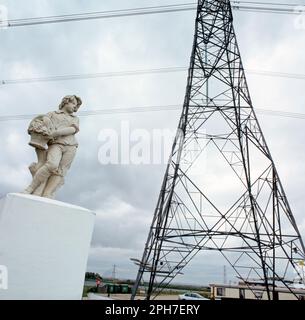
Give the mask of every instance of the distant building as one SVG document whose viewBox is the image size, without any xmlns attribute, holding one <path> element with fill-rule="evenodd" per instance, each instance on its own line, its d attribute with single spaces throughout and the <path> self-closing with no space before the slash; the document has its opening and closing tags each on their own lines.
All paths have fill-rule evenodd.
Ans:
<svg viewBox="0 0 305 320">
<path fill-rule="evenodd" d="M 237 285 L 217 284 L 210 284 L 211 292 L 211 298 L 216 300 L 231 299 L 237 299 L 268 300 L 266 288 L 260 285 L 249 285 L 242 283 Z M 305 300 L 305 289 L 299 289 L 295 288 L 291 289 L 293 293 L 288 290 L 290 289 L 283 287 L 275 287 L 274 298 L 276 300 Z M 273 293 L 271 290 L 271 296 Z"/>
</svg>

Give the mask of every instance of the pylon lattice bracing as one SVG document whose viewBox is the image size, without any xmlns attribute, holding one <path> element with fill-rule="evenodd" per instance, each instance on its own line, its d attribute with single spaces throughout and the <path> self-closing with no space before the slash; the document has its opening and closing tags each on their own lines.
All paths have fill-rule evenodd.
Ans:
<svg viewBox="0 0 305 320">
<path fill-rule="evenodd" d="M 229 0 L 199 0 L 195 25 L 195 32 L 184 105 L 177 132 L 142 258 L 132 296 L 134 298 L 139 285 L 145 275 L 149 283 L 146 299 L 153 299 L 180 273 L 199 252 L 218 251 L 231 266 L 240 280 L 249 285 L 253 279 L 263 285 L 269 300 L 273 298 L 273 292 L 277 286 L 282 286 L 291 291 L 291 280 L 298 275 L 301 279 L 298 263 L 304 259 L 304 245 L 273 161 L 253 108 L 234 30 L 231 5 Z M 222 185 L 229 178 L 230 185 Z"/>
</svg>

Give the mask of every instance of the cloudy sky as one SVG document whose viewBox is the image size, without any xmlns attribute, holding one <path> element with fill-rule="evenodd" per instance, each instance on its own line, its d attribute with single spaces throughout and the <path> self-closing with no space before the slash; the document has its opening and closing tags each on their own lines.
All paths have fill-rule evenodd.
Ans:
<svg viewBox="0 0 305 320">
<path fill-rule="evenodd" d="M 0 55 L 0 80 L 101 72 L 114 72 L 169 67 L 188 67 L 192 42 L 195 12 L 172 13 L 12 28 L 0 31 L 1 46 Z M 165 164 L 128 164 L 102 165 L 98 157 L 105 129 L 114 129 L 122 139 L 121 129 L 122 123 L 130 127 L 130 131 L 142 129 L 151 133 L 157 129 L 175 130 L 180 116 L 180 110 L 154 112 L 109 114 L 81 117 L 81 130 L 78 136 L 80 145 L 76 159 L 67 177 L 65 186 L 58 193 L 59 200 L 89 208 L 97 213 L 95 228 L 87 270 L 98 272 L 104 276 L 111 276 L 113 265 L 117 265 L 117 276 L 121 278 L 135 278 L 137 269 L 129 259 L 133 257 L 140 258 L 150 225 L 165 168 Z M 68 94 L 78 94 L 83 100 L 82 111 L 182 104 L 186 86 L 186 72 L 140 75 L 63 81 L 0 85 L 0 116 L 45 113 L 56 109 L 62 97 Z M 305 74 L 305 29 L 295 28 L 295 16 L 244 12 L 234 11 L 235 27 L 245 69 Z M 305 139 L 304 120 L 292 118 L 257 114 L 280 175 L 302 235 L 305 235 L 304 193 L 305 187 Z M 0 121 L 1 138 L 0 143 L 0 195 L 21 191 L 31 180 L 27 166 L 35 160 L 34 150 L 27 145 L 29 137 L 26 132 L 29 120 Z M 111 10 L 184 3 L 182 0 L 127 0 L 87 0 L 51 0 L 0 0 L 0 4 L 6 6 L 11 19 Z M 248 73 L 248 80 L 253 103 L 257 108 L 300 113 L 304 113 L 304 80 L 256 75 Z M 223 280 L 223 261 L 213 261 L 198 258 L 178 282 L 205 284 Z M 233 275 L 229 272 L 229 280 L 234 280 Z M 291 0 L 278 1 L 292 4 Z"/>
</svg>

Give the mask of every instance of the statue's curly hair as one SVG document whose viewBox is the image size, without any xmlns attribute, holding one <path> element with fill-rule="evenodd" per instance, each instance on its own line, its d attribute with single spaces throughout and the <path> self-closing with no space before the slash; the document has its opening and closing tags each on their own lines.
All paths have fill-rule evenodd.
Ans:
<svg viewBox="0 0 305 320">
<path fill-rule="evenodd" d="M 75 99 L 76 99 L 77 103 L 77 109 L 82 105 L 82 101 L 81 98 L 75 95 L 68 95 L 64 97 L 61 102 L 59 106 L 60 111 L 65 105 L 66 104 Z"/>
</svg>

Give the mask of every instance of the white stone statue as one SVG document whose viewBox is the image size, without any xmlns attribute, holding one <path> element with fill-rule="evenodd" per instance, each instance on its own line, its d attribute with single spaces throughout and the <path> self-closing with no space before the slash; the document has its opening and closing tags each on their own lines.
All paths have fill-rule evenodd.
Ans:
<svg viewBox="0 0 305 320">
<path fill-rule="evenodd" d="M 25 189 L 24 193 L 40 196 L 53 199 L 58 188 L 64 184 L 64 178 L 74 159 L 78 145 L 75 135 L 79 130 L 79 118 L 73 114 L 78 111 L 82 103 L 81 99 L 74 95 L 70 95 L 63 98 L 58 111 L 51 112 L 45 115 L 41 115 L 33 119 L 29 125 L 28 132 L 31 137 L 30 145 L 35 148 L 38 160 L 38 163 L 32 163 L 29 168 L 33 178 L 32 183 Z"/>
</svg>

